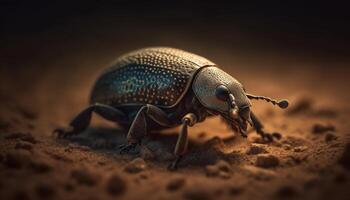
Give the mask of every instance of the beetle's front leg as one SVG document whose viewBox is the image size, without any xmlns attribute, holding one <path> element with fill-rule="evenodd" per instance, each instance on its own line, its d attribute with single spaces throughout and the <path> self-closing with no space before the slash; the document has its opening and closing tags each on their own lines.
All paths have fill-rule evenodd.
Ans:
<svg viewBox="0 0 350 200">
<path fill-rule="evenodd" d="M 137 145 L 141 143 L 142 138 L 146 135 L 147 131 L 147 122 L 146 118 L 149 118 L 160 125 L 167 127 L 172 125 L 168 118 L 167 114 L 164 111 L 157 107 L 152 105 L 146 104 L 148 105 L 142 106 L 136 115 L 136 116 L 129 129 L 127 137 L 127 144 L 121 145 L 120 148 L 120 153 L 126 153 L 130 151 L 136 147 Z"/>
<path fill-rule="evenodd" d="M 264 141 L 271 142 L 273 141 L 273 137 L 270 133 L 266 133 L 263 129 L 264 127 L 263 125 L 253 112 L 250 113 L 250 114 L 253 124 L 253 126 L 258 134 L 261 136 Z"/>
<path fill-rule="evenodd" d="M 193 126 L 197 121 L 197 117 L 193 113 L 189 113 L 182 118 L 182 124 L 181 128 L 177 141 L 174 152 L 176 159 L 169 165 L 168 169 L 171 170 L 176 170 L 179 162 L 182 158 L 183 154 L 185 153 L 187 149 L 188 139 L 188 126 Z"/>
</svg>

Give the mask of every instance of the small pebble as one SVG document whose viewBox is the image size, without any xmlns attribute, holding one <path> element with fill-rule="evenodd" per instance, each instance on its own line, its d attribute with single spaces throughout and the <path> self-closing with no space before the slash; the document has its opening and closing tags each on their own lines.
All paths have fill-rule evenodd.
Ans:
<svg viewBox="0 0 350 200">
<path fill-rule="evenodd" d="M 216 165 L 220 171 L 229 172 L 233 171 L 232 170 L 231 165 L 227 162 L 223 160 L 219 160 L 216 164 Z"/>
<path fill-rule="evenodd" d="M 329 131 L 325 134 L 325 142 L 327 142 L 327 143 L 337 139 L 338 138 L 335 134 L 335 132 Z"/>
<path fill-rule="evenodd" d="M 232 171 L 231 165 L 227 162 L 223 160 L 218 160 L 216 164 L 212 165 L 207 165 L 205 169 L 206 173 L 207 176 L 210 177 L 218 176 L 222 178 L 229 178 L 231 177 L 229 173 Z"/>
<path fill-rule="evenodd" d="M 306 146 L 299 146 L 294 148 L 294 152 L 303 152 L 307 150 L 309 148 Z"/>
<path fill-rule="evenodd" d="M 263 153 L 267 153 L 267 151 L 261 146 L 253 145 L 247 150 L 246 154 L 250 155 L 254 155 Z"/>
<path fill-rule="evenodd" d="M 126 191 L 127 187 L 126 181 L 121 177 L 117 174 L 113 174 L 107 181 L 106 189 L 109 194 L 114 196 L 118 196 L 122 194 Z"/>
<path fill-rule="evenodd" d="M 186 182 L 184 178 L 180 177 L 176 178 L 174 178 L 168 182 L 167 186 L 166 184 L 166 189 L 169 191 L 176 191 L 178 190 L 185 185 L 185 181 Z"/>
<path fill-rule="evenodd" d="M 27 142 L 23 141 L 21 141 L 16 144 L 15 149 L 21 149 L 30 150 L 28 151 L 32 150 L 33 146 L 32 147 L 32 143 Z"/>
<path fill-rule="evenodd" d="M 273 132 L 275 133 L 272 133 L 273 138 L 278 139 L 276 140 L 280 140 L 282 138 L 282 134 L 278 132 Z"/>
<path fill-rule="evenodd" d="M 135 158 L 135 159 L 128 163 L 126 167 L 125 166 L 125 171 L 129 173 L 138 173 L 146 169 L 147 167 L 146 163 L 145 162 L 142 158 Z"/>
<path fill-rule="evenodd" d="M 96 185 L 97 181 L 97 177 L 89 171 L 86 169 L 76 169 L 71 172 L 71 177 L 76 180 L 78 184 L 90 186 L 92 186 Z"/>
<path fill-rule="evenodd" d="M 283 149 L 287 150 L 291 150 L 292 148 L 293 147 L 289 144 L 285 144 L 281 147 L 283 147 Z"/>
<path fill-rule="evenodd" d="M 260 168 L 250 165 L 246 165 L 242 167 L 241 168 L 242 172 L 248 176 L 253 178 L 257 180 L 262 180 L 267 181 L 265 180 L 270 180 L 276 177 L 276 173 L 270 170 Z"/>
<path fill-rule="evenodd" d="M 256 166 L 260 167 L 267 168 L 275 167 L 279 165 L 279 160 L 276 156 L 272 155 L 259 155 L 257 158 L 256 162 Z"/>
<path fill-rule="evenodd" d="M 223 171 L 220 171 L 218 176 L 223 179 L 230 179 L 231 178 L 231 174 L 227 172 Z"/>
<path fill-rule="evenodd" d="M 306 155 L 290 155 L 287 160 L 286 164 L 291 165 L 298 165 L 307 160 L 308 156 Z"/>
<path fill-rule="evenodd" d="M 205 167 L 205 171 L 207 176 L 209 177 L 213 177 L 218 175 L 219 174 L 219 170 L 217 166 L 213 165 L 209 165 Z"/>
<path fill-rule="evenodd" d="M 322 134 L 328 131 L 335 131 L 335 127 L 332 125 L 326 125 L 318 124 L 314 124 L 313 129 L 312 127 L 312 132 L 315 134 Z"/>
<path fill-rule="evenodd" d="M 296 101 L 296 102 L 289 110 L 288 108 L 287 114 L 291 115 L 295 115 L 305 113 L 311 112 L 313 108 L 312 109 L 313 101 L 313 100 L 307 97 L 303 97 Z"/>
</svg>

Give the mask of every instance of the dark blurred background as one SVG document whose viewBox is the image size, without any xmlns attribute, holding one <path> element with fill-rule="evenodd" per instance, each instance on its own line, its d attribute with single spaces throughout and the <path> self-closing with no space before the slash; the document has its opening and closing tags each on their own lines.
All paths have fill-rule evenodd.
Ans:
<svg viewBox="0 0 350 200">
<path fill-rule="evenodd" d="M 274 70 L 273 80 L 289 78 L 293 82 L 293 77 L 304 75 L 305 80 L 313 81 L 312 77 L 317 76 L 317 80 L 331 77 L 338 81 L 337 85 L 346 85 L 349 62 L 350 29 L 348 5 L 335 2 L 283 2 L 247 1 L 243 2 L 203 1 L 110 1 L 95 0 L 75 1 L 44 1 L 6 0 L 1 2 L 0 56 L 1 90 L 6 92 L 15 90 L 30 91 L 27 87 L 40 86 L 39 92 L 44 90 L 41 85 L 51 82 L 63 82 L 78 77 L 91 84 L 105 66 L 118 56 L 131 50 L 147 46 L 170 46 L 194 52 L 212 60 L 249 85 L 250 73 L 254 71 L 259 75 L 265 75 L 264 82 Z M 285 74 L 279 78 L 276 73 Z M 251 83 L 251 88 L 257 87 Z M 22 79 L 24 83 L 18 84 Z"/>
<path fill-rule="evenodd" d="M 163 44 L 162 40 L 156 37 L 162 34 L 164 39 L 171 32 L 175 35 L 181 35 L 188 38 L 195 37 L 203 43 L 215 43 L 218 49 L 228 46 L 240 46 L 241 52 L 256 49 L 260 51 L 278 51 L 282 53 L 292 53 L 307 57 L 312 56 L 322 57 L 326 60 L 334 58 L 339 59 L 348 59 L 349 36 L 350 32 L 348 6 L 335 2 L 285 2 L 246 1 L 242 3 L 237 2 L 205 1 L 109 1 L 96 0 L 76 1 L 44 1 L 6 0 L 1 2 L 1 47 L 5 49 L 22 42 L 26 38 L 36 36 L 43 40 L 36 40 L 33 49 L 40 51 L 40 47 L 50 41 L 45 40 L 47 35 L 59 34 L 66 39 L 72 40 L 93 35 L 95 40 L 105 41 L 103 37 L 113 37 L 124 42 L 123 37 L 127 36 L 131 47 L 141 40 L 146 41 L 151 45 Z"/>
</svg>

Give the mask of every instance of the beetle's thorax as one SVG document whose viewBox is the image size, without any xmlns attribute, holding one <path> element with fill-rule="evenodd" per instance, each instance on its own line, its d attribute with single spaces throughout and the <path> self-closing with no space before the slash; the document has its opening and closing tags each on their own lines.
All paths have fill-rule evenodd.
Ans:
<svg viewBox="0 0 350 200">
<path fill-rule="evenodd" d="M 201 69 L 196 75 L 193 82 L 192 87 L 195 95 L 204 107 L 209 109 L 218 111 L 223 112 L 227 111 L 227 103 L 218 99 L 215 94 L 215 91 L 218 86 L 223 85 L 227 87 L 230 92 L 234 95 L 237 106 L 240 107 L 248 105 L 250 106 L 250 101 L 246 96 L 244 91 L 243 86 L 240 82 L 222 70 L 217 67 L 211 66 Z"/>
</svg>

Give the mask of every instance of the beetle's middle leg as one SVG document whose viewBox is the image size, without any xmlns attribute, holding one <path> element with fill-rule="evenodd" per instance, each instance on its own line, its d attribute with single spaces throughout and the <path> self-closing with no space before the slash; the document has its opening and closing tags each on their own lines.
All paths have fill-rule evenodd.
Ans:
<svg viewBox="0 0 350 200">
<path fill-rule="evenodd" d="M 263 129 L 264 127 L 260 120 L 259 120 L 253 112 L 250 113 L 250 114 L 252 122 L 253 122 L 253 126 L 257 133 L 261 136 L 264 141 L 268 141 L 269 142 L 273 141 L 273 137 L 270 133 L 266 133 Z"/>
<path fill-rule="evenodd" d="M 120 153 L 128 152 L 134 148 L 139 144 L 141 143 L 142 138 L 146 135 L 147 131 L 147 118 L 151 119 L 158 124 L 162 126 L 168 127 L 172 126 L 172 124 L 168 118 L 167 114 L 164 111 L 157 107 L 149 104 L 146 105 L 142 107 L 141 107 L 133 121 L 129 129 L 127 137 L 127 144 L 121 145 L 120 148 Z"/>
<path fill-rule="evenodd" d="M 182 124 L 180 132 L 178 138 L 175 148 L 174 153 L 176 157 L 176 159 L 169 165 L 168 169 L 171 170 L 176 170 L 179 162 L 182 158 L 183 154 L 185 153 L 187 149 L 188 139 L 188 129 L 187 131 L 188 126 L 193 126 L 197 121 L 197 117 L 193 113 L 189 113 L 182 118 Z"/>
</svg>

